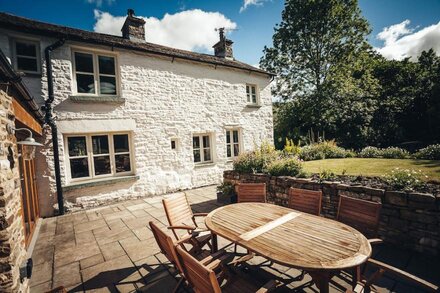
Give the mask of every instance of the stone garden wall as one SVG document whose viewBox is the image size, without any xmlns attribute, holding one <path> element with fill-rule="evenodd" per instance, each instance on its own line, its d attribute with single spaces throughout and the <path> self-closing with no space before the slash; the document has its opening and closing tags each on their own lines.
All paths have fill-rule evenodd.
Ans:
<svg viewBox="0 0 440 293">
<path fill-rule="evenodd" d="M 431 194 L 413 193 L 408 193 L 396 191 L 388 191 L 362 186 L 352 186 L 335 182 L 326 182 L 320 183 L 307 179 L 288 177 L 274 177 L 264 174 L 239 174 L 233 171 L 224 171 L 224 182 L 229 182 L 235 184 L 241 182 L 256 182 L 267 183 L 268 201 L 283 206 L 287 206 L 288 198 L 288 191 L 290 187 L 323 191 L 322 210 L 322 216 L 330 218 L 336 218 L 339 199 L 341 195 L 382 203 L 381 216 L 379 230 L 379 237 L 385 241 L 409 249 L 432 255 L 440 255 L 440 196 L 435 197 Z"/>
<path fill-rule="evenodd" d="M 12 108 L 12 98 L 0 89 L 0 292 L 25 292 L 28 287 L 28 278 L 20 283 L 19 272 L 19 266 L 26 258 L 25 242 L 23 224 L 21 214 L 21 196 L 20 181 L 16 143 L 15 136 L 7 133 L 5 125 L 10 124 L 14 125 L 14 116 Z"/>
</svg>

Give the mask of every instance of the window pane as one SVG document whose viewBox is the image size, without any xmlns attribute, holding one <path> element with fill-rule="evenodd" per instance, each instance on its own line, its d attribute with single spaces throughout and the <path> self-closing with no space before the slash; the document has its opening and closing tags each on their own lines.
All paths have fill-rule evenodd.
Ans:
<svg viewBox="0 0 440 293">
<path fill-rule="evenodd" d="M 76 74 L 77 88 L 78 93 L 95 93 L 94 80 L 94 76 L 92 75 L 90 75 Z"/>
<path fill-rule="evenodd" d="M 96 175 L 110 174 L 111 172 L 110 161 L 110 157 L 108 156 L 100 156 L 98 157 L 94 157 L 93 160 L 94 160 L 95 174 Z"/>
<path fill-rule="evenodd" d="M 246 89 L 246 93 L 249 94 L 250 92 L 250 88 L 247 84 Z"/>
<path fill-rule="evenodd" d="M 87 154 L 86 137 L 69 137 L 68 140 L 68 147 L 69 155 L 70 157 L 81 156 L 86 156 Z"/>
<path fill-rule="evenodd" d="M 35 72 L 38 71 L 37 62 L 37 60 L 36 59 L 21 57 L 17 57 L 17 68 L 18 70 L 31 71 Z"/>
<path fill-rule="evenodd" d="M 252 94 L 255 95 L 256 93 L 256 87 L 254 86 L 250 87 L 252 88 Z"/>
<path fill-rule="evenodd" d="M 211 160 L 211 156 L 210 149 L 204 149 L 204 161 L 209 161 Z"/>
<path fill-rule="evenodd" d="M 176 149 L 176 141 L 172 140 L 171 141 L 171 149 Z"/>
<path fill-rule="evenodd" d="M 203 147 L 205 147 L 205 148 L 210 146 L 209 136 L 203 136 Z"/>
<path fill-rule="evenodd" d="M 16 54 L 19 55 L 36 57 L 37 55 L 36 45 L 31 43 L 26 43 L 18 41 L 16 41 Z"/>
<path fill-rule="evenodd" d="M 238 156 L 239 154 L 239 144 L 234 144 L 234 156 Z"/>
<path fill-rule="evenodd" d="M 231 157 L 231 145 L 227 145 L 227 157 Z"/>
<path fill-rule="evenodd" d="M 130 156 L 129 154 L 123 154 L 121 155 L 115 155 L 115 161 L 116 169 L 116 173 L 125 172 L 131 171 Z"/>
<path fill-rule="evenodd" d="M 75 55 L 75 63 L 76 71 L 86 72 L 91 73 L 93 73 L 93 55 L 91 54 L 80 53 L 76 52 Z"/>
<path fill-rule="evenodd" d="M 124 135 L 115 135 L 113 136 L 114 144 L 114 148 L 116 153 L 125 152 L 129 152 L 129 146 L 128 135 L 126 134 L 122 134 Z"/>
<path fill-rule="evenodd" d="M 234 143 L 238 143 L 238 132 L 239 131 L 235 130 L 233 132 L 233 141 Z"/>
<path fill-rule="evenodd" d="M 200 162 L 201 160 L 200 154 L 200 150 L 193 150 L 194 160 L 194 162 Z"/>
<path fill-rule="evenodd" d="M 253 94 L 252 97 L 252 102 L 254 103 L 258 102 L 256 100 L 256 95 Z"/>
<path fill-rule="evenodd" d="M 230 131 L 226 131 L 226 142 L 229 143 L 230 143 Z"/>
<path fill-rule="evenodd" d="M 92 136 L 92 142 L 93 150 L 93 154 L 107 154 L 109 153 L 109 149 L 108 136 L 106 135 L 103 135 L 99 136 Z"/>
<path fill-rule="evenodd" d="M 98 56 L 99 62 L 99 72 L 100 74 L 104 74 L 115 75 L 115 64 L 114 59 L 113 57 L 103 56 Z"/>
<path fill-rule="evenodd" d="M 200 142 L 199 137 L 193 137 L 193 148 L 200 148 Z"/>
<path fill-rule="evenodd" d="M 89 176 L 88 159 L 86 158 L 82 158 L 78 159 L 70 159 L 70 163 L 71 175 L 72 178 L 76 178 L 87 177 Z"/>
<path fill-rule="evenodd" d="M 100 93 L 103 94 L 116 94 L 116 78 L 114 77 L 100 76 Z"/>
</svg>

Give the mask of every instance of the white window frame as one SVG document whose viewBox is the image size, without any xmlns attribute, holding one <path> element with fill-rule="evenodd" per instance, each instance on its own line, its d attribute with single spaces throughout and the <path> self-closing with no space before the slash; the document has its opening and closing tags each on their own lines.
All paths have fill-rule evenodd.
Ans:
<svg viewBox="0 0 440 293">
<path fill-rule="evenodd" d="M 118 55 L 110 52 L 93 51 L 89 51 L 80 49 L 72 49 L 72 67 L 73 93 L 78 96 L 106 96 L 115 97 L 120 95 L 120 78 L 118 62 Z M 94 81 L 95 93 L 79 93 L 77 86 L 77 73 L 87 75 L 93 75 L 88 72 L 76 72 L 76 60 L 75 53 L 80 53 L 92 55 L 93 65 L 93 71 Z M 115 75 L 104 74 L 100 74 L 99 69 L 99 56 L 108 57 L 114 58 L 115 64 Z M 116 94 L 100 94 L 100 82 L 99 77 L 101 76 L 115 77 L 115 83 Z"/>
<path fill-rule="evenodd" d="M 241 154 L 243 150 L 242 148 L 241 129 L 239 128 L 226 128 L 225 131 L 225 136 L 226 152 L 226 156 L 227 160 L 232 160 L 236 158 Z M 233 142 L 233 132 L 236 131 L 237 131 L 238 137 L 238 142 L 236 143 Z M 239 151 L 237 156 L 234 155 L 234 145 L 238 143 Z M 227 132 L 229 132 L 230 138 L 230 143 L 227 142 Z M 229 147 L 231 151 L 231 156 L 228 156 L 227 150 L 228 150 Z"/>
<path fill-rule="evenodd" d="M 193 163 L 196 165 L 210 164 L 214 162 L 214 157 L 213 159 L 214 154 L 213 147 L 213 141 L 212 137 L 213 137 L 212 133 L 195 133 L 191 135 L 191 140 L 193 159 Z M 194 150 L 198 150 L 194 148 L 193 141 L 194 137 L 198 137 L 199 141 L 199 146 L 201 146 L 197 149 L 200 150 L 200 162 L 195 162 L 194 159 Z M 210 160 L 205 160 L 204 155 L 204 150 L 209 148 L 204 147 L 203 140 L 203 136 L 208 136 L 209 140 Z"/>
<path fill-rule="evenodd" d="M 134 163 L 134 152 L 132 140 L 132 132 L 99 132 L 97 133 L 69 134 L 64 135 L 64 143 L 66 167 L 67 183 L 73 183 L 85 181 L 92 181 L 96 179 L 116 177 L 131 175 L 135 174 Z M 71 137 L 86 137 L 87 155 L 84 156 L 69 157 L 68 140 Z M 71 173 L 70 159 L 79 158 L 88 158 L 89 177 L 72 178 Z M 110 156 L 110 164 L 111 172 L 108 174 L 98 175 L 94 175 L 95 173 L 93 158 L 100 156 Z M 108 136 L 109 150 L 109 154 L 93 154 L 92 136 L 104 136 Z M 116 164 L 115 155 L 128 154 L 130 155 L 130 171 L 116 173 Z M 115 152 L 113 136 L 116 135 L 128 135 L 129 152 Z"/>
<path fill-rule="evenodd" d="M 246 84 L 246 100 L 247 104 L 252 105 L 259 105 L 259 89 L 257 85 L 255 84 Z M 255 88 L 255 103 L 253 100 L 252 88 Z M 248 92 L 248 87 L 249 89 L 249 95 Z"/>
<path fill-rule="evenodd" d="M 41 74 L 41 64 L 40 45 L 39 41 L 26 39 L 18 38 L 12 38 L 11 43 L 12 43 L 13 61 L 13 65 L 14 69 L 20 72 L 22 72 L 34 74 Z M 36 57 L 27 56 L 23 55 L 19 55 L 17 54 L 16 45 L 17 42 L 25 43 L 35 45 L 36 51 Z M 19 69 L 18 66 L 18 57 L 23 58 L 32 59 L 36 59 L 37 71 L 32 71 Z"/>
</svg>

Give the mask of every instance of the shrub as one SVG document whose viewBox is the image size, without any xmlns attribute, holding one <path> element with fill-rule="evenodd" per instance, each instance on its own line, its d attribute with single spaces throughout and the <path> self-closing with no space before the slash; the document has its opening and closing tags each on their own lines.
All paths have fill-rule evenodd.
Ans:
<svg viewBox="0 0 440 293">
<path fill-rule="evenodd" d="M 323 170 L 318 173 L 318 177 L 317 179 L 319 183 L 321 183 L 325 181 L 332 181 L 337 178 L 336 177 L 335 173 L 333 171 L 326 169 L 328 170 Z"/>
<path fill-rule="evenodd" d="M 396 159 L 401 159 L 408 158 L 409 156 L 409 152 L 401 148 L 395 147 L 387 147 L 389 148 L 382 149 L 382 156 L 383 158 Z"/>
<path fill-rule="evenodd" d="M 233 166 L 233 170 L 242 173 L 261 173 L 265 170 L 266 166 L 272 162 L 280 157 L 279 151 L 276 151 L 274 147 L 267 143 L 263 143 L 259 148 L 255 148 L 255 150 L 241 154 L 238 158 L 234 160 Z"/>
<path fill-rule="evenodd" d="M 440 144 L 434 144 L 418 150 L 414 155 L 414 157 L 418 159 L 433 160 L 440 160 Z"/>
<path fill-rule="evenodd" d="M 366 158 L 378 158 L 382 156 L 382 150 L 376 147 L 368 146 L 364 148 L 359 152 L 359 157 Z"/>
<path fill-rule="evenodd" d="M 302 174 L 302 164 L 300 160 L 298 158 L 294 157 L 285 157 L 271 162 L 271 163 L 267 165 L 267 167 L 265 171 L 269 174 L 273 176 L 296 176 L 300 174 Z"/>
<path fill-rule="evenodd" d="M 296 146 L 292 139 L 289 140 L 287 137 L 286 140 L 283 151 L 288 154 L 297 155 L 300 153 L 301 149 L 299 143 Z"/>
<path fill-rule="evenodd" d="M 234 195 L 234 185 L 229 182 L 224 182 L 216 187 L 218 193 L 219 192 L 225 195 L 229 195 L 230 196 Z"/>
<path fill-rule="evenodd" d="M 356 156 L 354 152 L 343 149 L 345 148 L 338 147 L 334 141 L 331 141 L 326 141 L 314 144 L 301 148 L 299 155 L 300 158 L 305 161 L 325 159 L 328 158 L 343 158 Z"/>
<path fill-rule="evenodd" d="M 411 190 L 423 184 L 422 179 L 423 177 L 427 177 L 422 174 L 421 170 L 416 171 L 407 169 L 394 168 L 393 170 L 384 176 L 385 181 L 393 188 L 397 190 Z"/>
</svg>

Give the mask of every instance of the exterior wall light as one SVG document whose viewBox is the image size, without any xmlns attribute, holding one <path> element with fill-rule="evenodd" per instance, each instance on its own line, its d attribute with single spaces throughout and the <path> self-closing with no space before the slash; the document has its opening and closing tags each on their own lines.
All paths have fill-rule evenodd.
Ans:
<svg viewBox="0 0 440 293">
<path fill-rule="evenodd" d="M 37 145 L 38 146 L 43 146 L 43 145 L 35 141 L 35 140 L 32 135 L 32 131 L 30 129 L 26 128 L 18 128 L 18 129 L 13 126 L 9 124 L 9 125 L 6 126 L 8 134 L 14 134 L 16 130 L 17 131 L 25 131 L 29 133 L 29 136 L 23 140 L 22 141 L 18 141 L 17 144 L 22 145 L 22 158 L 25 160 L 31 160 L 35 158 L 35 153 Z"/>
</svg>

